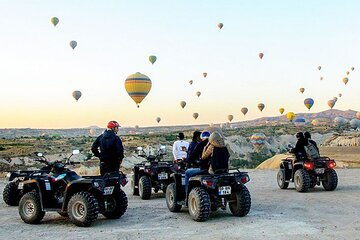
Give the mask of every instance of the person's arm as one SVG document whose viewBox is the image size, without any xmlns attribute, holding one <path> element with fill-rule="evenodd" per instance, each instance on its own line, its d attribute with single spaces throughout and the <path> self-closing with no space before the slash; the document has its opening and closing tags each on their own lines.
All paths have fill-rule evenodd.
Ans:
<svg viewBox="0 0 360 240">
<path fill-rule="evenodd" d="M 100 144 L 99 145 L 99 140 L 100 136 L 98 137 L 97 138 L 92 145 L 91 150 L 94 155 L 94 156 L 99 157 L 100 157 L 100 154 L 98 149 Z"/>
<path fill-rule="evenodd" d="M 177 148 L 176 150 L 177 146 L 177 142 L 175 141 L 173 145 L 173 152 L 172 150 L 173 153 L 174 161 L 178 160 L 177 159 Z"/>
<path fill-rule="evenodd" d="M 116 150 L 119 162 L 120 162 L 120 165 L 124 157 L 124 150 L 121 139 L 117 136 L 116 139 Z"/>
<path fill-rule="evenodd" d="M 209 142 L 205 147 L 202 154 L 202 160 L 205 160 L 209 158 L 210 157 L 211 157 L 213 150 L 213 144 L 212 146 Z"/>
</svg>

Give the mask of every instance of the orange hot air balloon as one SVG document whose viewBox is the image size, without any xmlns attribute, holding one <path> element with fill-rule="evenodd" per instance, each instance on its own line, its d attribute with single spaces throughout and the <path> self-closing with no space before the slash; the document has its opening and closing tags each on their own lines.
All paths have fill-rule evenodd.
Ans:
<svg viewBox="0 0 360 240">
<path fill-rule="evenodd" d="M 125 88 L 130 97 L 131 97 L 138 107 L 139 107 L 139 105 L 151 90 L 152 83 L 149 77 L 139 72 L 136 73 L 128 76 L 125 81 Z"/>
<path fill-rule="evenodd" d="M 305 90 L 305 88 L 300 88 L 300 92 L 303 93 Z"/>
<path fill-rule="evenodd" d="M 223 25 L 223 23 L 218 23 L 218 25 L 216 25 L 220 28 L 218 29 L 222 29 Z"/>
<path fill-rule="evenodd" d="M 204 79 L 205 78 L 207 77 L 207 73 L 205 71 L 203 74 Z"/>
<path fill-rule="evenodd" d="M 336 102 L 332 99 L 333 100 L 328 100 L 328 106 L 332 109 L 334 106 Z"/>
<path fill-rule="evenodd" d="M 262 59 L 264 55 L 263 53 L 260 53 L 258 54 L 260 59 Z"/>
<path fill-rule="evenodd" d="M 248 108 L 244 107 L 241 109 L 241 111 L 245 116 L 247 114 L 248 110 Z"/>
<path fill-rule="evenodd" d="M 349 79 L 346 77 L 344 78 L 342 79 L 344 80 L 342 80 L 345 85 L 348 83 Z"/>
<path fill-rule="evenodd" d="M 282 115 L 285 109 L 284 108 L 280 108 L 279 111 Z"/>
<path fill-rule="evenodd" d="M 265 107 L 266 106 L 262 103 L 259 103 L 258 105 L 258 109 L 262 112 Z"/>
<path fill-rule="evenodd" d="M 360 112 L 358 112 L 357 111 L 356 116 L 360 121 Z"/>
</svg>

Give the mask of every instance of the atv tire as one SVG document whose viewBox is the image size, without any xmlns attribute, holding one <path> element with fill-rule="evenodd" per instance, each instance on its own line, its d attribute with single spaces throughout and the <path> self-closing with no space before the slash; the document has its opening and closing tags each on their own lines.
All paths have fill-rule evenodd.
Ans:
<svg viewBox="0 0 360 240">
<path fill-rule="evenodd" d="M 285 179 L 285 171 L 284 169 L 280 169 L 277 174 L 277 182 L 280 189 L 287 189 L 289 184 L 289 182 L 286 182 Z"/>
<path fill-rule="evenodd" d="M 180 211 L 182 207 L 181 205 L 177 204 L 177 200 L 176 187 L 175 183 L 170 183 L 172 184 L 168 185 L 166 192 L 166 203 L 168 208 L 170 212 L 180 212 Z"/>
<path fill-rule="evenodd" d="M 230 197 L 229 205 L 230 211 L 231 211 L 233 215 L 241 217 L 245 216 L 249 213 L 251 206 L 251 197 L 249 192 L 246 186 L 242 184 L 235 186 L 234 192 L 233 190 Z"/>
<path fill-rule="evenodd" d="M 68 203 L 67 211 L 71 222 L 80 227 L 87 227 L 89 226 L 97 219 L 99 211 L 99 207 L 97 199 L 91 194 L 87 192 L 78 192 L 71 197 Z"/>
<path fill-rule="evenodd" d="M 194 187 L 190 192 L 188 199 L 188 206 L 189 212 L 194 221 L 204 221 L 209 217 L 210 213 L 211 204 L 210 201 L 210 197 L 206 190 L 200 187 Z"/>
<path fill-rule="evenodd" d="M 132 175 L 131 180 L 131 189 L 132 193 L 134 196 L 138 196 L 139 194 L 139 188 L 136 188 L 135 183 L 135 175 Z"/>
<path fill-rule="evenodd" d="M 3 199 L 6 204 L 10 206 L 18 206 L 20 198 L 18 188 L 18 182 L 9 182 L 5 187 L 3 191 Z"/>
<path fill-rule="evenodd" d="M 128 206 L 128 201 L 127 197 L 125 193 L 122 189 L 119 189 L 111 195 L 106 197 L 105 200 L 109 202 L 113 205 L 113 207 L 110 211 L 106 211 L 102 213 L 106 218 L 113 219 L 117 219 L 121 217 L 126 211 Z"/>
<path fill-rule="evenodd" d="M 148 176 L 142 176 L 139 181 L 139 194 L 141 198 L 141 199 L 146 200 L 150 199 L 151 195 L 151 181 Z"/>
<path fill-rule="evenodd" d="M 330 169 L 330 170 L 324 173 L 322 183 L 323 186 L 326 191 L 332 191 L 336 189 L 338 183 L 338 179 L 336 171 L 334 169 Z"/>
<path fill-rule="evenodd" d="M 294 181 L 295 187 L 298 192 L 307 192 L 310 186 L 310 177 L 307 171 L 303 169 L 299 169 L 295 172 L 294 177 Z"/>
<path fill-rule="evenodd" d="M 40 197 L 38 193 L 36 192 L 29 192 L 25 194 L 24 194 L 22 198 L 20 199 L 19 204 L 18 211 L 19 209 L 19 214 L 21 218 L 25 223 L 34 224 L 38 224 L 43 218 L 45 214 L 45 213 L 42 209 L 40 201 Z"/>
</svg>

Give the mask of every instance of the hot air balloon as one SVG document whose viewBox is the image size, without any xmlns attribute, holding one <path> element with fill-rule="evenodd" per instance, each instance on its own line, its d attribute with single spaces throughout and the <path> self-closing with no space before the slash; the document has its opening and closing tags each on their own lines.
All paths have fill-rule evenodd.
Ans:
<svg viewBox="0 0 360 240">
<path fill-rule="evenodd" d="M 161 118 L 159 117 L 156 118 L 157 123 L 159 123 L 161 120 Z"/>
<path fill-rule="evenodd" d="M 136 130 L 139 129 L 139 125 L 135 125 L 135 128 Z"/>
<path fill-rule="evenodd" d="M 360 112 L 358 112 L 357 111 L 356 116 L 360 121 Z"/>
<path fill-rule="evenodd" d="M 130 97 L 131 97 L 138 107 L 139 107 L 139 105 L 147 95 L 150 91 L 152 84 L 152 83 L 148 76 L 144 75 L 139 72 L 136 73 L 128 76 L 125 81 L 125 88 Z"/>
<path fill-rule="evenodd" d="M 264 55 L 263 53 L 259 53 L 258 55 L 260 59 L 262 59 Z"/>
<path fill-rule="evenodd" d="M 351 71 L 354 71 L 354 67 L 351 67 Z"/>
<path fill-rule="evenodd" d="M 317 70 L 321 70 L 321 66 L 316 67 L 319 69 Z"/>
<path fill-rule="evenodd" d="M 91 136 L 95 136 L 96 134 L 96 129 L 95 128 L 91 128 L 89 131 Z"/>
<path fill-rule="evenodd" d="M 222 29 L 223 25 L 223 23 L 218 23 L 218 25 L 216 25 L 220 28 L 218 29 Z"/>
<path fill-rule="evenodd" d="M 308 109 L 309 110 L 310 110 L 314 103 L 314 100 L 311 98 L 307 98 L 304 100 L 304 104 Z"/>
<path fill-rule="evenodd" d="M 233 120 L 233 115 L 228 115 L 227 118 L 230 122 Z"/>
<path fill-rule="evenodd" d="M 328 106 L 332 109 L 334 107 L 335 103 L 336 102 L 332 99 L 333 100 L 328 100 Z"/>
<path fill-rule="evenodd" d="M 193 113 L 193 118 L 196 120 L 199 116 L 199 114 L 197 113 Z"/>
<path fill-rule="evenodd" d="M 340 127 L 344 126 L 348 121 L 348 120 L 340 116 L 339 116 L 335 118 L 334 121 L 335 126 Z"/>
<path fill-rule="evenodd" d="M 259 103 L 258 105 L 258 109 L 262 112 L 265 107 L 266 106 L 262 103 Z"/>
<path fill-rule="evenodd" d="M 186 105 L 186 102 L 185 101 L 181 101 L 180 104 L 180 105 L 183 109 Z"/>
<path fill-rule="evenodd" d="M 301 117 L 297 118 L 294 120 L 294 125 L 299 128 L 300 128 L 304 126 L 305 126 L 306 123 L 305 118 Z"/>
<path fill-rule="evenodd" d="M 339 93 L 338 96 L 341 97 L 342 97 L 342 93 Z"/>
<path fill-rule="evenodd" d="M 344 78 L 342 79 L 344 80 L 342 80 L 345 85 L 348 83 L 349 79 L 346 77 Z"/>
<path fill-rule="evenodd" d="M 256 150 L 259 150 L 263 148 L 265 144 L 266 137 L 265 134 L 261 133 L 256 133 L 251 136 L 250 141 L 253 145 Z"/>
<path fill-rule="evenodd" d="M 323 80 L 323 77 L 320 77 L 320 80 Z"/>
<path fill-rule="evenodd" d="M 351 73 L 348 71 L 346 71 L 346 75 L 349 75 Z"/>
<path fill-rule="evenodd" d="M 313 119 L 311 123 L 313 124 L 311 125 L 318 126 L 330 126 L 332 122 L 333 121 L 327 118 L 315 118 L 317 119 Z"/>
<path fill-rule="evenodd" d="M 191 86 L 193 84 L 193 80 L 190 80 L 189 83 Z"/>
<path fill-rule="evenodd" d="M 244 107 L 241 109 L 241 111 L 245 116 L 247 114 L 248 110 L 248 108 Z"/>
<path fill-rule="evenodd" d="M 282 115 L 285 109 L 284 108 L 280 108 L 279 111 Z"/>
<path fill-rule="evenodd" d="M 305 90 L 305 88 L 300 88 L 300 92 L 303 93 Z"/>
<path fill-rule="evenodd" d="M 207 77 L 207 73 L 205 71 L 203 74 L 204 79 L 205 78 Z"/>
<path fill-rule="evenodd" d="M 197 91 L 196 94 L 199 98 L 201 94 L 201 92 L 199 91 Z"/>
<path fill-rule="evenodd" d="M 76 48 L 77 44 L 77 42 L 73 40 L 72 41 L 71 40 L 69 44 L 73 50 Z"/>
<path fill-rule="evenodd" d="M 350 125 L 353 130 L 354 128 L 354 130 L 358 128 L 360 124 L 360 120 L 355 118 L 356 119 L 352 119 L 350 122 Z"/>
<path fill-rule="evenodd" d="M 338 99 L 337 97 L 333 97 L 333 99 L 336 103 Z"/>
<path fill-rule="evenodd" d="M 52 17 L 51 20 L 51 22 L 54 26 L 55 28 L 56 26 L 59 22 L 59 19 L 56 17 Z"/>
<path fill-rule="evenodd" d="M 291 123 L 295 117 L 295 114 L 293 112 L 289 112 L 286 114 L 286 117 Z"/>
<path fill-rule="evenodd" d="M 72 96 L 74 97 L 76 101 L 78 101 L 82 94 L 80 91 L 77 90 L 72 92 Z"/>
<path fill-rule="evenodd" d="M 149 61 L 153 64 L 156 62 L 157 58 L 156 56 L 152 55 L 150 56 L 149 57 Z"/>
</svg>

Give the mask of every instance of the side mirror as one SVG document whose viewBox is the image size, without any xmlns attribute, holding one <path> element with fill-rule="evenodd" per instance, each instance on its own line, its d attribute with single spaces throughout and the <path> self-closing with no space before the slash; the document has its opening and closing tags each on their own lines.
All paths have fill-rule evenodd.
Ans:
<svg viewBox="0 0 360 240">
<path fill-rule="evenodd" d="M 38 157 L 43 157 L 43 153 L 40 152 L 38 153 L 37 154 Z"/>
<path fill-rule="evenodd" d="M 141 147 L 137 147 L 138 152 L 139 151 L 142 151 L 144 149 Z"/>
<path fill-rule="evenodd" d="M 73 150 L 72 154 L 75 155 L 79 154 L 81 152 L 78 150 Z"/>
</svg>

